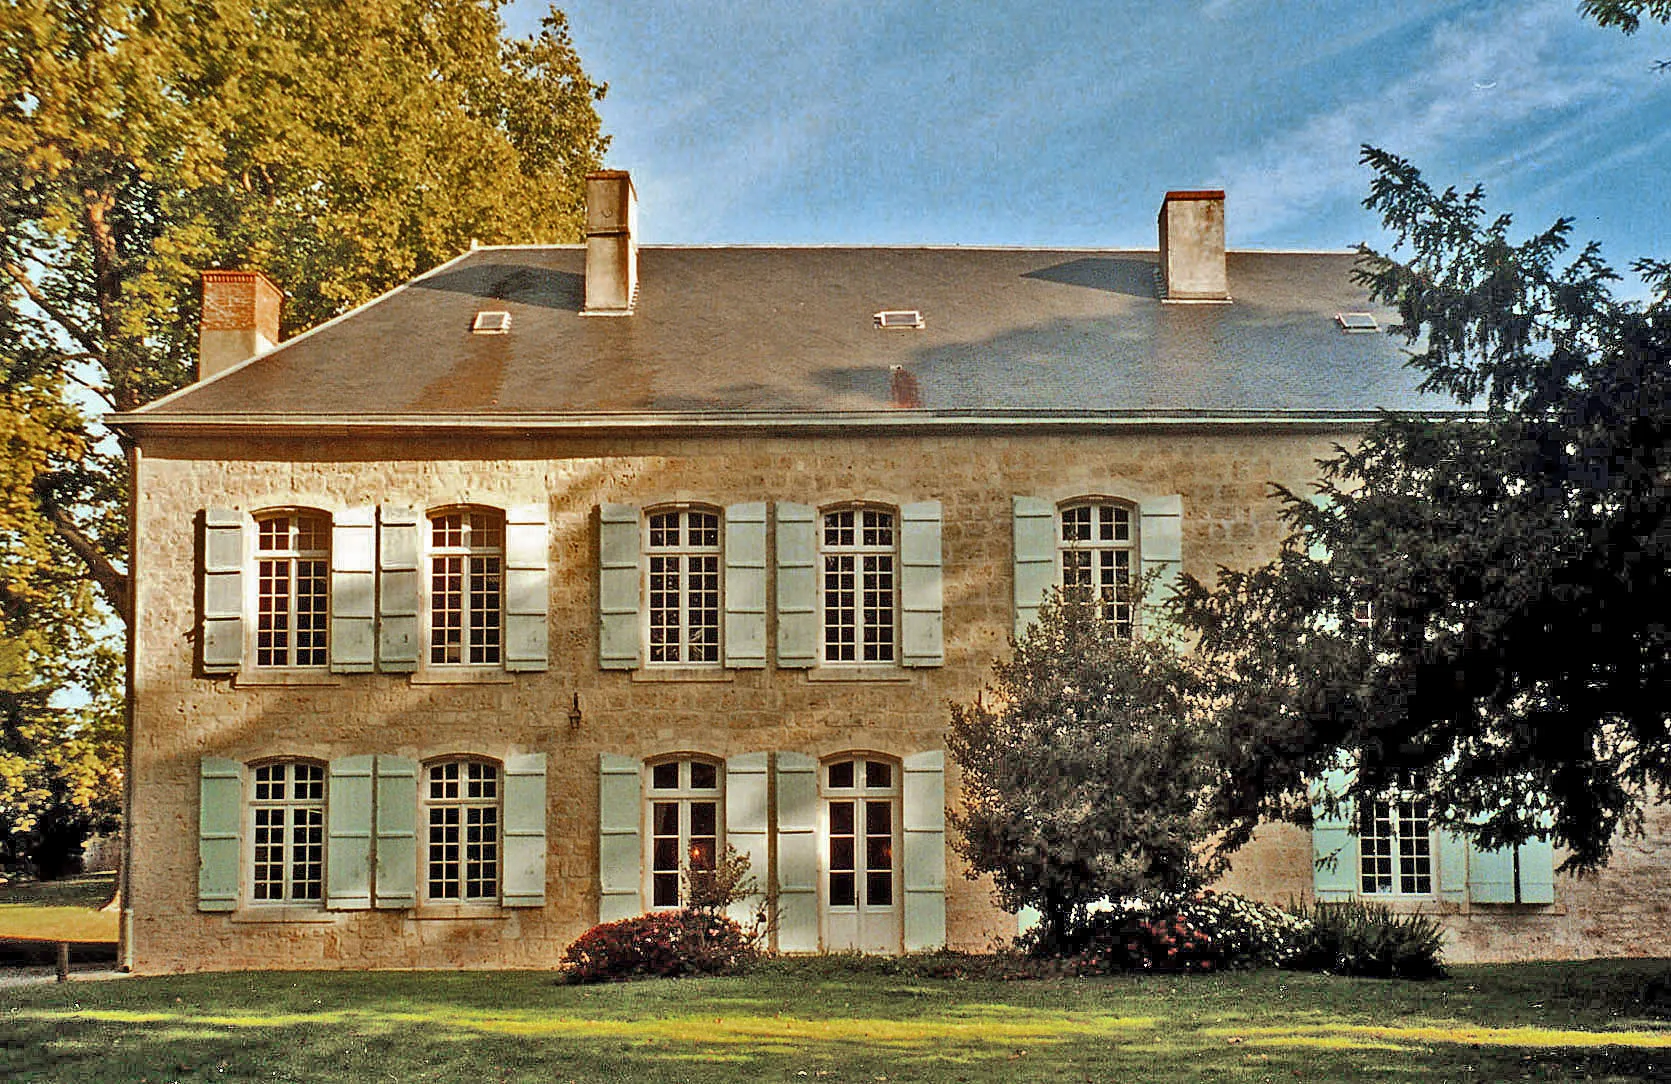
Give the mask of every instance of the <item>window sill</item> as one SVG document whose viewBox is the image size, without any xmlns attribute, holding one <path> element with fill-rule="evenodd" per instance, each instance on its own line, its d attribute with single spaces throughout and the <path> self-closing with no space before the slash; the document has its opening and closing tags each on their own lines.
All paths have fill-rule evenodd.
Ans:
<svg viewBox="0 0 1671 1084">
<path fill-rule="evenodd" d="M 909 684 L 912 680 L 911 673 L 895 665 L 875 666 L 849 666 L 827 665 L 806 670 L 807 682 L 871 682 Z"/>
<path fill-rule="evenodd" d="M 229 921 L 238 924 L 332 924 L 336 922 L 336 915 L 319 907 L 305 907 L 276 905 L 271 907 L 257 906 L 245 906 L 228 914 Z"/>
<path fill-rule="evenodd" d="M 409 676 L 409 684 L 418 685 L 493 684 L 510 684 L 514 682 L 514 675 L 498 667 L 461 667 L 457 669 L 446 669 L 434 668 L 415 671 Z"/>
<path fill-rule="evenodd" d="M 632 681 L 649 683 L 664 682 L 695 682 L 720 683 L 733 682 L 735 678 L 734 671 L 718 667 L 697 668 L 693 667 L 642 667 L 632 671 Z"/>
<path fill-rule="evenodd" d="M 423 904 L 408 913 L 407 918 L 412 921 L 493 920 L 507 918 L 507 911 L 498 904 Z"/>
<path fill-rule="evenodd" d="M 274 669 L 266 670 L 240 670 L 233 675 L 234 688 L 274 686 L 339 686 L 343 683 L 340 675 L 324 670 L 302 669 Z"/>
</svg>

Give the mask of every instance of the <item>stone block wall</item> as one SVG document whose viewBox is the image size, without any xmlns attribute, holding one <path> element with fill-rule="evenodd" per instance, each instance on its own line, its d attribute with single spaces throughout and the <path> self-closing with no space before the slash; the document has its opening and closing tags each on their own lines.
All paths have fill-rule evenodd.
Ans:
<svg viewBox="0 0 1671 1084">
<path fill-rule="evenodd" d="M 1199 577 L 1269 557 L 1285 533 L 1268 482 L 1305 490 L 1315 459 L 1351 433 L 1169 427 L 1106 433 L 622 437 L 149 439 L 137 464 L 136 583 L 130 948 L 136 971 L 161 972 L 227 968 L 552 967 L 566 944 L 597 920 L 599 754 L 642 757 L 682 751 L 725 757 L 755 751 L 796 751 L 816 757 L 866 749 L 896 757 L 942 747 L 948 700 L 969 701 L 983 685 L 1012 628 L 1011 496 L 1182 496 L 1184 567 Z M 265 686 L 194 674 L 195 517 L 202 508 L 347 507 L 393 503 L 424 509 L 470 501 L 498 507 L 542 502 L 550 509 L 550 669 L 491 684 L 429 684 L 401 674 L 334 674 L 326 684 Z M 945 665 L 882 682 L 813 680 L 799 670 L 728 670 L 723 681 L 659 681 L 598 667 L 597 507 L 602 503 L 920 501 L 943 502 Z M 320 912 L 308 921 L 265 921 L 255 912 L 201 913 L 196 909 L 198 765 L 202 757 L 397 755 L 417 759 L 467 753 L 499 758 L 528 751 L 548 756 L 547 905 L 484 919 L 373 911 Z M 1468 914 L 1455 925 L 1458 959 L 1613 952 L 1666 951 L 1652 923 L 1671 897 L 1659 846 L 1639 852 L 1628 848 L 1593 887 L 1562 885 L 1565 910 L 1546 916 Z M 1305 898 L 1311 885 L 1309 836 L 1302 830 L 1273 825 L 1240 856 L 1226 886 L 1279 902 Z M 1014 932 L 1014 919 L 993 907 L 989 883 L 968 880 L 948 847 L 946 889 L 948 942 L 975 949 Z M 1607 907 L 1635 930 L 1604 933 Z M 578 693 L 583 719 L 572 729 L 567 713 Z M 956 804 L 957 778 L 948 765 L 947 800 Z M 1545 935 L 1522 934 L 1537 919 Z"/>
</svg>

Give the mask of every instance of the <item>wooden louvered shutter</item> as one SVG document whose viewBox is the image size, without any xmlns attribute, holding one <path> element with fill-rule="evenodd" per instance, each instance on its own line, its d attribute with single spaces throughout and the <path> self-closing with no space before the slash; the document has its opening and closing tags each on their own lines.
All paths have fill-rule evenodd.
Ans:
<svg viewBox="0 0 1671 1084">
<path fill-rule="evenodd" d="M 202 588 L 202 620 L 200 628 L 201 666 L 206 674 L 235 673 L 240 667 L 244 650 L 245 560 L 245 528 L 243 514 L 233 510 L 212 508 L 203 513 Z"/>
<path fill-rule="evenodd" d="M 522 505 L 507 509 L 505 523 L 505 669 L 515 672 L 537 672 L 547 670 L 549 665 L 548 625 L 549 587 L 548 582 L 549 534 L 546 505 Z"/>
<path fill-rule="evenodd" d="M 944 947 L 946 931 L 945 907 L 944 752 L 928 751 L 903 758 L 903 843 L 904 910 L 903 939 L 906 952 L 935 950 Z"/>
<path fill-rule="evenodd" d="M 235 760 L 205 757 L 200 762 L 198 909 L 202 911 L 233 911 L 238 905 L 240 874 L 240 843 L 243 799 L 241 765 Z"/>
<path fill-rule="evenodd" d="M 380 754 L 376 759 L 376 867 L 375 906 L 380 909 L 400 909 L 416 907 L 417 902 L 417 866 L 418 858 L 417 817 L 419 765 L 415 760 Z"/>
<path fill-rule="evenodd" d="M 818 808 L 817 765 L 813 758 L 799 753 L 777 753 L 776 761 L 778 857 L 778 913 L 777 950 L 784 952 L 816 952 L 819 947 L 817 888 L 819 869 L 817 838 Z"/>
<path fill-rule="evenodd" d="M 411 672 L 417 670 L 423 640 L 421 607 L 422 593 L 422 526 L 417 509 L 384 504 L 379 510 L 378 666 L 384 672 Z"/>
<path fill-rule="evenodd" d="M 1354 808 L 1351 802 L 1342 802 L 1331 816 L 1320 802 L 1314 804 L 1312 829 L 1314 892 L 1318 900 L 1324 902 L 1339 902 L 1352 899 L 1356 895 L 1359 857 L 1353 825 Z M 1325 772 L 1320 784 L 1320 793 L 1336 796 L 1345 795 L 1350 784 L 1350 775 L 1344 768 Z"/>
<path fill-rule="evenodd" d="M 1014 607 L 1014 635 L 1019 638 L 1034 621 L 1046 594 L 1058 583 L 1057 556 L 1057 523 L 1055 506 L 1046 500 L 1025 496 L 1013 496 L 1012 504 Z"/>
<path fill-rule="evenodd" d="M 640 530 L 638 508 L 628 505 L 604 504 L 599 509 L 599 635 L 600 667 L 604 669 L 634 669 L 640 665 Z"/>
<path fill-rule="evenodd" d="M 1141 610 L 1143 623 L 1152 625 L 1158 620 L 1161 606 L 1175 595 L 1182 570 L 1181 494 L 1145 498 L 1140 504 L 1139 545 L 1142 571 L 1145 576 L 1156 575 Z"/>
<path fill-rule="evenodd" d="M 822 627 L 817 610 L 817 577 L 816 508 L 787 501 L 776 504 L 776 585 L 777 635 L 776 662 L 780 668 L 810 668 L 816 666 L 819 658 Z"/>
<path fill-rule="evenodd" d="M 375 627 L 376 527 L 373 508 L 367 506 L 341 510 L 333 517 L 331 552 L 331 612 L 330 669 L 336 673 L 369 672 L 374 667 Z"/>
<path fill-rule="evenodd" d="M 644 910 L 642 900 L 643 858 L 641 828 L 641 762 L 634 758 L 605 753 L 600 758 L 599 806 L 599 873 L 600 889 L 599 922 L 609 922 L 640 915 Z"/>
<path fill-rule="evenodd" d="M 334 759 L 329 763 L 326 802 L 326 834 L 327 838 L 325 904 L 329 909 L 356 910 L 369 908 L 371 904 L 371 867 L 373 836 L 373 780 L 374 758 L 368 755 Z"/>
<path fill-rule="evenodd" d="M 724 511 L 724 665 L 733 668 L 764 668 L 766 660 L 766 581 L 767 507 L 763 501 L 730 505 Z"/>
<path fill-rule="evenodd" d="M 942 507 L 938 500 L 905 504 L 901 509 L 900 569 L 902 665 L 908 667 L 943 666 Z"/>
<path fill-rule="evenodd" d="M 751 874 L 763 889 L 770 884 L 768 837 L 768 758 L 765 752 L 735 755 L 725 761 L 725 842 L 749 860 Z M 751 896 L 732 905 L 727 913 L 747 929 L 764 901 L 763 896 Z"/>
<path fill-rule="evenodd" d="M 505 762 L 504 824 L 504 874 L 501 898 L 504 907 L 543 907 L 545 903 L 546 871 L 546 755 L 542 753 L 511 755 Z"/>
</svg>

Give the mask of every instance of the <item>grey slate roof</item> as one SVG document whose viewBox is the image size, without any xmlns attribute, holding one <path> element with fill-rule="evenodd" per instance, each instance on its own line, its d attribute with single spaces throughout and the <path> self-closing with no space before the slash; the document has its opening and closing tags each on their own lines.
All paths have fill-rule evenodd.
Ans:
<svg viewBox="0 0 1671 1084">
<path fill-rule="evenodd" d="M 342 418 L 495 416 L 872 412 L 893 409 L 889 369 L 902 366 L 929 414 L 1150 415 L 1293 413 L 1302 416 L 1364 411 L 1455 409 L 1448 399 L 1418 395 L 1399 340 L 1385 334 L 1345 334 L 1333 320 L 1338 311 L 1375 311 L 1350 276 L 1352 254 L 1230 252 L 1231 304 L 1162 304 L 1157 297 L 1155 253 L 1143 251 L 844 247 L 647 247 L 640 249 L 638 302 L 632 317 L 581 316 L 585 252 L 581 246 L 481 248 L 245 365 L 127 417 L 223 419 L 280 415 Z M 918 309 L 927 325 L 919 330 L 876 330 L 871 315 L 881 309 Z M 471 334 L 475 313 L 498 308 L 512 313 L 508 335 Z"/>
</svg>

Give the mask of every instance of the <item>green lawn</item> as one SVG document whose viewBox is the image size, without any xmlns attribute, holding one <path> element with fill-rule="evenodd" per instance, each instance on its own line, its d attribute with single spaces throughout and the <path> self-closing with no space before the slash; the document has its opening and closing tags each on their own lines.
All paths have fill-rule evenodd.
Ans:
<svg viewBox="0 0 1671 1084">
<path fill-rule="evenodd" d="M 0 939 L 12 938 L 80 941 L 116 941 L 118 914 L 99 910 L 114 892 L 114 873 L 96 873 L 47 882 L 25 881 L 0 882 Z"/>
<path fill-rule="evenodd" d="M 0 990 L 0 1079 L 11 1081 L 470 1081 L 913 1081 L 1452 1081 L 1671 1080 L 1671 996 L 1655 978 L 1671 976 L 1668 960 L 1457 968 L 1454 979 L 1431 983 L 1386 982 L 1273 972 L 1188 978 L 1140 977 L 1012 982 L 935 980 L 790 963 L 747 977 L 566 988 L 537 973 L 230 974 L 45 985 Z"/>
</svg>

